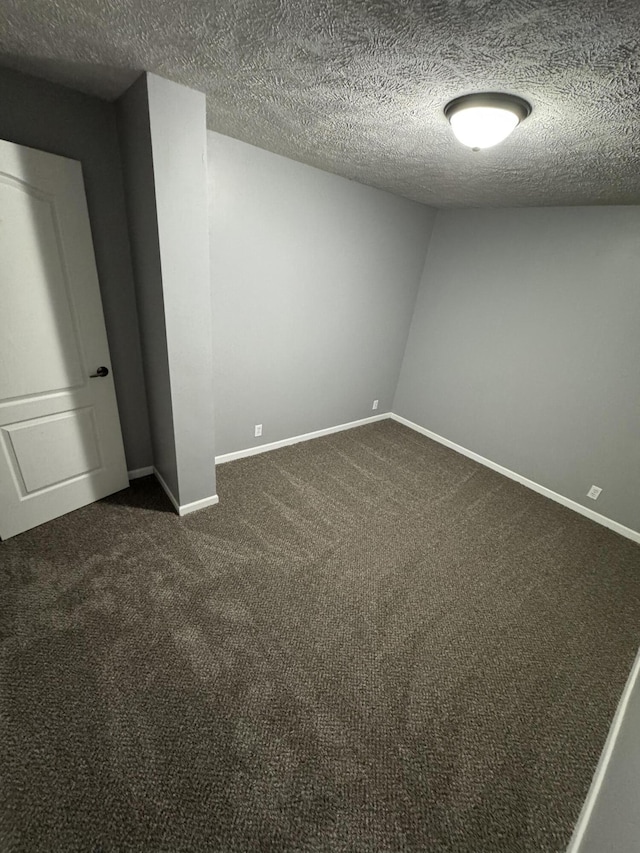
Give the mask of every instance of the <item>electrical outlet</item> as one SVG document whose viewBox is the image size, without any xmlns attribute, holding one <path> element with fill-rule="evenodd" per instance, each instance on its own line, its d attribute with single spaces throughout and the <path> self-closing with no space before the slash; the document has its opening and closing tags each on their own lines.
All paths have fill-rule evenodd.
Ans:
<svg viewBox="0 0 640 853">
<path fill-rule="evenodd" d="M 596 485 L 592 485 L 587 494 L 588 497 L 596 501 L 602 491 L 602 489 Z"/>
<path fill-rule="evenodd" d="M 262 424 L 259 424 L 255 425 L 255 434 L 254 432 L 255 437 L 259 437 L 262 436 Z"/>
<path fill-rule="evenodd" d="M 373 401 L 372 410 L 377 410 L 378 408 L 379 401 L 377 399 Z"/>
</svg>

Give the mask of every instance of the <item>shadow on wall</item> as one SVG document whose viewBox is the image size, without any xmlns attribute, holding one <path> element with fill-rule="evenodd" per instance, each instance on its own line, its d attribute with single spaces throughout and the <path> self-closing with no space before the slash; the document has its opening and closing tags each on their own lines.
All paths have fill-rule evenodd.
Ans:
<svg viewBox="0 0 640 853">
<path fill-rule="evenodd" d="M 102 99 L 115 99 L 127 89 L 141 73 L 143 69 L 133 69 L 129 66 L 123 67 L 50 57 L 5 53 L 0 52 L 0 66 L 50 81 Z"/>
</svg>

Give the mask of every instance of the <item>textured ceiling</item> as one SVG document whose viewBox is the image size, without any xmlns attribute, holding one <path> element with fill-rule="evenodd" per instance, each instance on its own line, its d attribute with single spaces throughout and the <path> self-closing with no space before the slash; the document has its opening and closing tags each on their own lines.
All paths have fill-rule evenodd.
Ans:
<svg viewBox="0 0 640 853">
<path fill-rule="evenodd" d="M 640 203 L 640 0 L 321 0 L 3 0 L 0 16 L 0 63 L 110 99 L 119 95 L 144 68 L 207 93 L 209 128 L 326 170 L 437 206 Z M 486 90 L 508 90 L 530 100 L 533 113 L 503 145 L 474 154 L 454 141 L 442 111 L 446 102 L 462 93 Z"/>
</svg>

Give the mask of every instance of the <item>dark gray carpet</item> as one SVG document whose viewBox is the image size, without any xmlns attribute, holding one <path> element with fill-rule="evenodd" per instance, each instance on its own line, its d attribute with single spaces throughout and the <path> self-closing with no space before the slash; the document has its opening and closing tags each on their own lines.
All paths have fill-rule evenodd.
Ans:
<svg viewBox="0 0 640 853">
<path fill-rule="evenodd" d="M 7 851 L 419 851 L 474 853 L 565 850 L 640 639 L 640 547 L 393 422 L 388 421 L 219 467 L 220 505 L 179 520 L 153 479 L 0 545 L 3 572 L 0 674 L 0 850 Z"/>
</svg>

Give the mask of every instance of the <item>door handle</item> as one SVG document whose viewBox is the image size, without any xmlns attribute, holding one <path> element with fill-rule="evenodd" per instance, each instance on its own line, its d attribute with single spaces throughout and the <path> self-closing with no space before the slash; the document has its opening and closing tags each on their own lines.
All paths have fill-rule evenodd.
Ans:
<svg viewBox="0 0 640 853">
<path fill-rule="evenodd" d="M 102 366 L 97 369 L 95 374 L 90 374 L 90 378 L 99 378 L 106 377 L 109 373 L 108 367 Z"/>
</svg>

